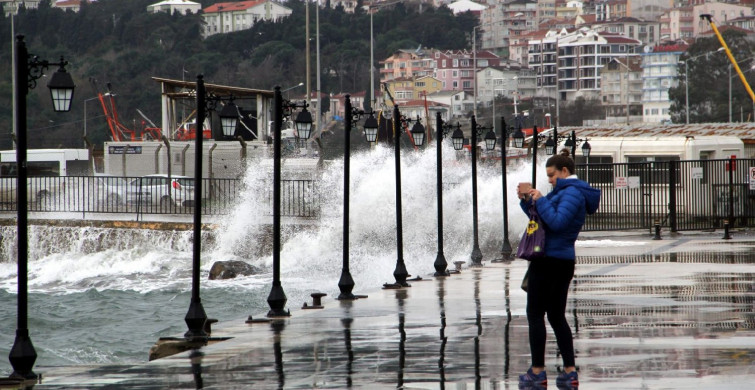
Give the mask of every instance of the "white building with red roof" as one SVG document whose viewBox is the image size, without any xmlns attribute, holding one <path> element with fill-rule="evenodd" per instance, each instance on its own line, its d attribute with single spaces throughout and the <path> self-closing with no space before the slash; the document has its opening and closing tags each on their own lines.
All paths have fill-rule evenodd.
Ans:
<svg viewBox="0 0 755 390">
<path fill-rule="evenodd" d="M 292 9 L 273 1 L 265 0 L 257 1 L 221 2 L 210 6 L 204 9 L 202 16 L 205 22 L 204 37 L 220 33 L 226 33 L 245 30 L 250 28 L 257 22 L 262 20 L 271 21 L 277 21 L 292 14 Z"/>
<path fill-rule="evenodd" d="M 166 0 L 147 6 L 147 11 L 153 13 L 164 12 L 172 15 L 175 12 L 185 15 L 189 13 L 198 13 L 201 9 L 201 4 L 187 0 Z"/>
<path fill-rule="evenodd" d="M 16 15 L 21 7 L 28 9 L 35 9 L 39 7 L 40 0 L 0 0 L 5 16 Z"/>
<path fill-rule="evenodd" d="M 59 8 L 66 10 L 70 10 L 77 13 L 80 9 L 82 3 L 87 3 L 87 0 L 59 0 L 53 4 L 52 3 L 52 7 Z"/>
</svg>

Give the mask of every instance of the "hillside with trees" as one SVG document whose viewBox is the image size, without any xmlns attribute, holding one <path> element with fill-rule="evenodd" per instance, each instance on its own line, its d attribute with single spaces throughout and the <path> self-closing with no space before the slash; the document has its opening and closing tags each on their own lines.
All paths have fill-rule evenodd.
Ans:
<svg viewBox="0 0 755 390">
<path fill-rule="evenodd" d="M 46 147 L 82 147 L 85 100 L 96 96 L 97 91 L 104 92 L 106 83 L 111 83 L 122 122 L 131 125 L 142 120 L 136 110 L 140 110 L 155 122 L 160 120 L 160 85 L 150 79 L 154 76 L 177 79 L 194 80 L 197 74 L 204 74 L 206 82 L 271 90 L 276 84 L 285 87 L 305 81 L 305 18 L 304 3 L 297 0 L 285 2 L 293 11 L 291 16 L 277 23 L 259 22 L 248 30 L 201 39 L 202 19 L 199 15 L 148 14 L 145 8 L 156 0 L 99 0 L 92 3 L 83 3 L 78 13 L 57 9 L 44 2 L 35 10 L 21 10 L 14 20 L 16 33 L 25 35 L 29 52 L 44 59 L 57 60 L 62 54 L 70 63 L 68 69 L 77 84 L 72 111 L 61 115 L 52 111 L 45 79 L 39 81 L 39 86 L 28 96 L 29 146 L 33 148 Z M 469 36 L 477 20 L 471 13 L 454 16 L 448 8 L 421 7 L 411 3 L 399 3 L 392 7 L 386 7 L 373 16 L 376 62 L 398 49 L 416 48 L 420 46 L 441 49 L 461 49 L 469 47 Z M 342 8 L 330 9 L 320 8 L 321 81 L 323 93 L 365 91 L 369 86 L 370 16 L 363 12 L 345 13 Z M 12 148 L 11 18 L 0 18 L 0 35 L 7 38 L 0 40 L 0 73 L 5 75 L 0 81 L 0 149 Z M 110 138 L 98 101 L 86 102 L 88 138 L 97 145 Z M 316 77 L 314 39 L 311 44 L 312 88 Z M 310 37 L 315 37 L 315 16 L 310 8 Z M 203 8 L 218 1 L 201 1 Z"/>
</svg>

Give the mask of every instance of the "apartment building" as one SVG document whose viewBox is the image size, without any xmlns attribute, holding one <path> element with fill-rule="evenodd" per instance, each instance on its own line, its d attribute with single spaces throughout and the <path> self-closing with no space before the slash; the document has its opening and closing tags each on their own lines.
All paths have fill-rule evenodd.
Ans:
<svg viewBox="0 0 755 390">
<path fill-rule="evenodd" d="M 476 52 L 464 50 L 450 51 L 438 51 L 434 52 L 434 62 L 436 66 L 434 76 L 441 81 L 443 90 L 461 90 L 472 92 L 474 88 L 475 73 L 477 69 L 481 69 L 490 66 L 501 66 L 501 58 L 489 51 L 485 50 L 479 50 Z M 474 62 L 475 57 L 477 61 L 476 66 Z"/>
<path fill-rule="evenodd" d="M 501 96 L 511 98 L 517 89 L 518 70 L 504 67 L 500 67 L 488 66 L 477 71 L 477 94 L 478 102 L 485 104 L 491 104 L 495 96 Z"/>
<path fill-rule="evenodd" d="M 599 22 L 593 23 L 590 27 L 597 31 L 612 33 L 639 40 L 644 45 L 652 46 L 660 41 L 660 36 L 661 26 L 659 22 L 653 21 L 647 21 L 631 17 L 618 18 L 620 19 Z"/>
<path fill-rule="evenodd" d="M 202 15 L 205 25 L 203 36 L 207 37 L 214 34 L 232 32 L 245 30 L 250 28 L 258 21 L 262 20 L 273 21 L 277 21 L 288 16 L 292 13 L 292 9 L 275 2 L 268 0 L 259 0 L 257 1 L 223 2 L 212 5 L 204 9 Z"/>
<path fill-rule="evenodd" d="M 480 48 L 492 51 L 501 57 L 510 58 L 510 51 L 511 41 L 537 28 L 537 3 L 530 1 L 521 0 L 492 5 L 487 9 L 482 11 L 480 18 L 478 39 Z"/>
<path fill-rule="evenodd" d="M 578 16 L 583 14 L 583 2 L 574 0 L 568 1 L 561 0 L 563 2 L 557 3 L 556 8 L 556 18 L 567 18 L 572 19 Z"/>
<path fill-rule="evenodd" d="M 547 20 L 556 18 L 556 8 L 557 0 L 536 0 L 537 8 L 537 25 L 539 25 L 543 22 Z"/>
<path fill-rule="evenodd" d="M 630 123 L 640 121 L 642 117 L 643 73 L 640 54 L 622 58 L 615 58 L 608 62 L 601 70 L 601 100 L 606 110 L 606 122 Z"/>
<path fill-rule="evenodd" d="M 596 20 L 599 21 L 603 21 L 625 17 L 629 16 L 628 7 L 628 0 L 605 0 L 601 1 L 597 1 L 595 4 Z"/>
<path fill-rule="evenodd" d="M 715 23 L 723 25 L 732 20 L 753 15 L 752 7 L 733 4 L 714 2 L 712 3 L 705 3 L 671 9 L 660 17 L 661 29 L 661 38 L 672 40 L 690 38 L 695 38 L 700 34 L 711 30 L 708 22 L 699 18 L 701 14 L 711 14 Z"/>
<path fill-rule="evenodd" d="M 599 98 L 601 87 L 600 70 L 613 58 L 621 59 L 639 52 L 642 43 L 638 40 L 604 32 L 600 32 L 584 27 L 572 32 L 563 29 L 559 31 L 549 31 L 543 38 L 530 40 L 528 44 L 528 61 L 530 68 L 535 71 L 539 95 L 554 97 L 561 100 L 572 100 L 577 97 L 594 98 Z"/>
<path fill-rule="evenodd" d="M 423 97 L 442 90 L 442 82 L 434 77 L 428 75 L 417 77 L 399 77 L 385 82 L 384 84 L 397 103 L 402 104 L 406 103 L 407 101 L 419 99 Z"/>
<path fill-rule="evenodd" d="M 442 91 L 427 95 L 427 100 L 444 106 L 448 108 L 447 112 L 443 113 L 442 116 L 445 120 L 449 120 L 463 118 L 465 114 L 473 111 L 474 102 L 472 93 L 462 91 Z"/>
<path fill-rule="evenodd" d="M 398 78 L 408 78 L 432 75 L 436 66 L 433 54 L 436 51 L 419 48 L 415 50 L 398 50 L 385 60 L 379 61 L 380 67 L 380 82 L 386 82 Z"/>
<path fill-rule="evenodd" d="M 632 17 L 644 20 L 656 20 L 661 14 L 674 7 L 674 0 L 599 0 L 595 2 L 595 12 L 599 21 L 613 20 L 626 17 Z"/>
<path fill-rule="evenodd" d="M 687 44 L 682 41 L 678 43 L 674 43 L 656 46 L 642 54 L 642 71 L 643 87 L 642 92 L 643 122 L 650 123 L 667 123 L 671 121 L 669 110 L 671 105 L 668 93 L 669 89 L 677 85 L 678 81 L 678 62 L 681 56 L 687 49 Z"/>
</svg>

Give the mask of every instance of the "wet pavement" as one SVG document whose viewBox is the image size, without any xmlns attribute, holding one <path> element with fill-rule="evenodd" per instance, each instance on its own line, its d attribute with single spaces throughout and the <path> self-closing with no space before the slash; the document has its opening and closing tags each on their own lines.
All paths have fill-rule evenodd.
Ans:
<svg viewBox="0 0 755 390">
<path fill-rule="evenodd" d="M 369 298 L 350 302 L 323 298 L 324 309 L 300 310 L 301 302 L 288 302 L 292 317 L 271 322 L 247 324 L 243 321 L 215 325 L 212 336 L 233 339 L 144 364 L 34 368 L 45 377 L 35 388 L 119 388 L 142 389 L 186 388 L 321 389 L 357 388 L 362 389 L 518 389 L 517 376 L 529 367 L 525 294 L 519 287 L 527 262 L 491 263 L 489 254 L 482 269 L 464 268 L 460 274 L 414 282 L 410 288 L 369 292 Z M 755 235 L 736 231 L 732 240 L 721 240 L 721 234 L 682 234 L 656 241 L 648 234 L 584 234 L 577 248 L 578 262 L 566 314 L 575 336 L 575 351 L 582 389 L 753 389 L 755 384 Z M 561 361 L 550 327 L 545 359 L 553 390 Z"/>
</svg>

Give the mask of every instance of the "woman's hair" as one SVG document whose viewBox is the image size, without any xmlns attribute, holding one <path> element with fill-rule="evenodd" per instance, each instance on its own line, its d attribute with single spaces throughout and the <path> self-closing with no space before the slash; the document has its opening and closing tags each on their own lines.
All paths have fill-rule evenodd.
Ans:
<svg viewBox="0 0 755 390">
<path fill-rule="evenodd" d="M 554 155 L 546 161 L 546 167 L 554 167 L 559 171 L 566 167 L 570 174 L 574 174 L 575 170 L 575 164 L 571 157 L 568 149 L 564 148 L 558 155 Z"/>
</svg>

